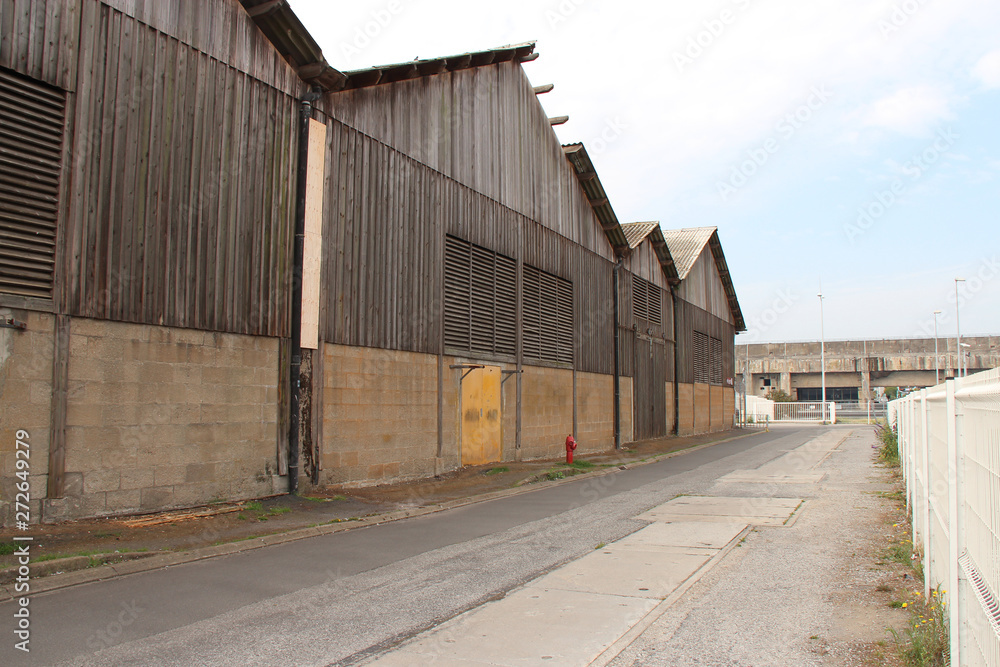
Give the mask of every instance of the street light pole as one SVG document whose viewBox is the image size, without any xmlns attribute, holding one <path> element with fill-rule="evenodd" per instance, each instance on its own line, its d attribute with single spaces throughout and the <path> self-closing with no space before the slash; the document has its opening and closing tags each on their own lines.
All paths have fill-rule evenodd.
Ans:
<svg viewBox="0 0 1000 667">
<path fill-rule="evenodd" d="M 957 339 L 956 350 L 958 357 L 957 377 L 964 377 L 962 372 L 963 358 L 962 360 L 963 354 L 961 347 L 960 318 L 959 314 L 960 310 L 959 305 L 959 282 L 965 282 L 965 278 L 955 278 L 956 304 L 956 327 Z"/>
<path fill-rule="evenodd" d="M 939 377 L 939 364 L 938 341 L 938 329 L 937 325 L 938 317 L 941 314 L 942 310 L 934 310 L 934 327 L 935 349 L 935 385 L 940 384 Z"/>
<path fill-rule="evenodd" d="M 818 295 L 820 302 L 821 336 L 821 414 L 822 424 L 826 423 L 825 411 L 826 407 L 825 360 L 825 340 L 823 316 L 823 296 L 821 290 Z"/>
</svg>

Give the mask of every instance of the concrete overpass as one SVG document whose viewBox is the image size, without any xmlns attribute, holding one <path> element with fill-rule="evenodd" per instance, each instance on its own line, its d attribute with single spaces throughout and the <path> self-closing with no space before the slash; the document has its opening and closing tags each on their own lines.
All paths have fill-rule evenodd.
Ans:
<svg viewBox="0 0 1000 667">
<path fill-rule="evenodd" d="M 825 342 L 827 400 L 865 400 L 875 387 L 922 387 L 935 385 L 935 343 L 933 338 L 909 339 L 843 340 Z M 773 388 L 782 389 L 796 400 L 819 400 L 821 392 L 821 354 L 819 341 L 805 342 L 736 344 L 736 370 L 738 378 L 745 378 L 744 373 L 749 365 L 749 394 L 764 396 Z M 1000 366 L 1000 336 L 991 335 L 962 338 L 969 374 Z M 941 381 L 955 377 L 958 360 L 955 337 L 938 339 L 938 367 Z"/>
</svg>

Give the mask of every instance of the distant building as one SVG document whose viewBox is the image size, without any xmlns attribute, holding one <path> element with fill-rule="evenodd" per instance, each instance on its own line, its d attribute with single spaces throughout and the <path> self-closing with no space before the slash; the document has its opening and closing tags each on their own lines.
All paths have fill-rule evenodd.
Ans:
<svg viewBox="0 0 1000 667">
<path fill-rule="evenodd" d="M 826 378 L 826 399 L 832 401 L 859 401 L 874 397 L 874 389 L 890 387 L 925 387 L 955 377 L 957 370 L 956 338 L 939 337 L 936 356 L 934 338 L 831 341 L 825 342 Z M 820 341 L 807 342 L 737 344 L 735 352 L 737 373 L 741 380 L 746 376 L 749 395 L 766 396 L 771 390 L 781 390 L 797 401 L 819 401 L 822 395 L 822 372 Z M 963 336 L 964 365 L 970 374 L 1000 366 L 1000 336 Z"/>
</svg>

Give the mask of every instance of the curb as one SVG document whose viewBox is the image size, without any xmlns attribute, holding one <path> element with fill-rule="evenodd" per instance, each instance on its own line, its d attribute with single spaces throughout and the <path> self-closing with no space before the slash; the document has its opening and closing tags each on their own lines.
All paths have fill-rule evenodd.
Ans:
<svg viewBox="0 0 1000 667">
<path fill-rule="evenodd" d="M 287 531 L 266 536 L 184 551 L 151 556 L 118 563 L 31 579 L 31 595 L 131 574 L 135 574 L 295 541 L 393 522 L 503 498 L 610 474 L 654 463 L 709 447 L 760 434 L 753 432 L 701 444 L 675 451 L 653 456 L 646 460 L 627 463 L 578 474 L 563 479 L 537 482 L 514 488 L 501 490 L 443 502 L 437 505 L 389 512 L 373 516 Z M 0 603 L 18 597 L 13 584 L 0 585 Z M 47 561 L 53 568 L 70 558 Z"/>
</svg>

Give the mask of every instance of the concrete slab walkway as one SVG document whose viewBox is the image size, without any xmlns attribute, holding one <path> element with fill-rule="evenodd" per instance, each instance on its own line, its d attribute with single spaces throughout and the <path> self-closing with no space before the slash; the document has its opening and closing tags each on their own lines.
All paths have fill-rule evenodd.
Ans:
<svg viewBox="0 0 1000 667">
<path fill-rule="evenodd" d="M 649 526 L 543 575 L 497 601 L 475 608 L 415 637 L 395 649 L 364 664 L 376 667 L 394 667 L 434 665 L 449 667 L 551 665 L 607 665 L 745 537 L 753 526 L 790 526 L 803 504 L 802 498 L 730 496 L 679 496 L 635 517 L 650 522 Z M 847 436 L 844 432 L 828 432 L 753 470 L 735 470 L 725 481 L 810 483 L 823 479 L 815 470 Z"/>
<path fill-rule="evenodd" d="M 652 522 L 649 526 L 548 573 L 499 600 L 477 608 L 420 635 L 391 652 L 365 664 L 381 667 L 398 667 L 415 665 L 466 666 L 579 665 L 606 664 L 623 648 L 622 639 L 648 625 L 744 537 L 752 525 L 783 525 L 801 503 L 799 499 L 705 498 L 683 496 L 670 501 L 638 517 Z M 698 510 L 685 514 L 691 506 Z"/>
</svg>

